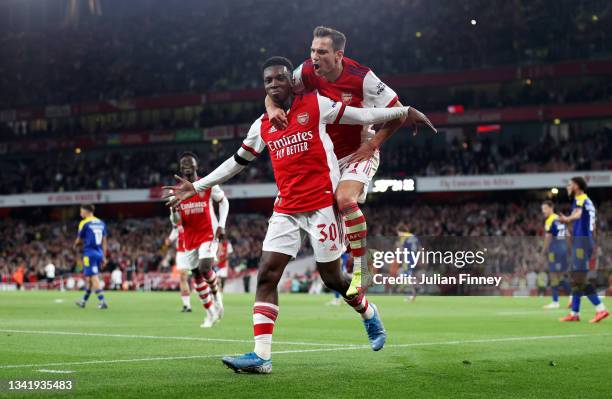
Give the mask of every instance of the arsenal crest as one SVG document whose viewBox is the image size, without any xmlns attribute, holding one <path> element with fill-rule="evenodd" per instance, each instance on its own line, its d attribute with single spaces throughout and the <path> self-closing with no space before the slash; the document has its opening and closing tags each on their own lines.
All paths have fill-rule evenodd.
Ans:
<svg viewBox="0 0 612 399">
<path fill-rule="evenodd" d="M 301 125 L 305 125 L 308 123 L 309 119 L 309 114 L 306 112 L 304 112 L 297 115 L 297 120 Z"/>
<path fill-rule="evenodd" d="M 347 105 L 350 104 L 350 103 L 352 99 L 352 94 L 350 93 L 342 93 L 342 100 L 343 104 Z"/>
</svg>

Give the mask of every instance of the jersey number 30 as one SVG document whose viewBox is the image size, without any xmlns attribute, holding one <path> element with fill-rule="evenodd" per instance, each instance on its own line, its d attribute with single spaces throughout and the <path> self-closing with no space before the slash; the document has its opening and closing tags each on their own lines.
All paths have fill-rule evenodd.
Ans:
<svg viewBox="0 0 612 399">
<path fill-rule="evenodd" d="M 329 228 L 326 224 L 321 224 L 317 225 L 317 228 L 320 229 L 320 235 L 319 242 L 323 242 L 328 239 L 332 241 L 336 240 L 338 235 L 336 223 L 329 224 Z"/>
</svg>

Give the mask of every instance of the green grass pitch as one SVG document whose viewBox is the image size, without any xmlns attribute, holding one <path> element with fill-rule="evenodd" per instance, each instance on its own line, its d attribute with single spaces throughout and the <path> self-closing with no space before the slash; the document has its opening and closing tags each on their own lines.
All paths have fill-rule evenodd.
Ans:
<svg viewBox="0 0 612 399">
<path fill-rule="evenodd" d="M 375 353 L 368 348 L 364 329 L 357 315 L 347 306 L 324 306 L 331 296 L 281 295 L 273 348 L 273 373 L 269 375 L 238 375 L 221 365 L 220 356 L 252 351 L 251 295 L 225 295 L 226 315 L 222 322 L 211 329 L 200 329 L 203 313 L 193 297 L 194 313 L 181 314 L 179 293 L 106 293 L 111 308 L 102 312 L 91 299 L 86 310 L 75 307 L 78 292 L 2 292 L 0 296 L 0 382 L 15 379 L 73 379 L 75 386 L 71 393 L 28 393 L 0 392 L 0 397 L 126 397 L 241 398 L 307 397 L 322 398 L 422 397 L 587 398 L 612 398 L 612 318 L 594 326 L 588 323 L 595 310 L 585 299 L 580 323 L 561 323 L 556 320 L 565 314 L 565 310 L 545 311 L 540 309 L 550 298 L 450 297 L 418 297 L 415 303 L 406 304 L 401 297 L 370 297 L 380 310 L 388 333 L 387 347 Z M 40 370 L 71 371 L 67 374 L 51 374 Z"/>
</svg>

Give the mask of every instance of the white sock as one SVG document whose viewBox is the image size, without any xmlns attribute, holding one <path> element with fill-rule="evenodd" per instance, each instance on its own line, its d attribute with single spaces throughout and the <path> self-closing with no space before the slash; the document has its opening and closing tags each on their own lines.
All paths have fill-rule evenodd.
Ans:
<svg viewBox="0 0 612 399">
<path fill-rule="evenodd" d="M 606 309 L 606 308 L 602 301 L 600 304 L 596 306 L 596 311 L 599 312 L 605 311 Z"/>
<path fill-rule="evenodd" d="M 272 337 L 274 326 L 278 313 L 278 306 L 271 303 L 259 302 L 255 302 L 253 309 L 253 314 L 254 336 L 255 346 L 253 352 L 262 359 L 267 360 L 271 358 L 271 353 Z"/>
<path fill-rule="evenodd" d="M 579 316 L 579 312 L 571 311 L 571 315 L 574 316 Z"/>
<path fill-rule="evenodd" d="M 188 308 L 191 308 L 190 303 L 190 297 L 188 296 L 181 296 L 182 301 L 184 306 Z"/>
</svg>

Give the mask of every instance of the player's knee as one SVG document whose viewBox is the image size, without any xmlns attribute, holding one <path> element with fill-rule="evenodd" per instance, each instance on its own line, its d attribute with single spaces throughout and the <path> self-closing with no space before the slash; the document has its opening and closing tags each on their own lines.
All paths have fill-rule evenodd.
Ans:
<svg viewBox="0 0 612 399">
<path fill-rule="evenodd" d="M 337 190 L 335 196 L 337 205 L 340 210 L 351 207 L 352 206 L 357 205 L 357 199 L 358 195 L 354 195 L 350 190 Z"/>
<path fill-rule="evenodd" d="M 596 290 L 594 286 L 595 285 L 588 283 L 590 284 L 586 284 L 584 288 L 584 294 L 588 296 L 597 294 L 596 293 Z"/>
<path fill-rule="evenodd" d="M 257 282 L 257 287 L 264 287 L 269 286 L 276 287 L 282 276 L 283 270 L 282 268 L 279 269 L 275 267 L 264 262 L 259 264 L 259 270 Z"/>
<path fill-rule="evenodd" d="M 580 283 L 574 282 L 571 286 L 572 290 L 572 294 L 576 294 L 580 295 L 584 293 L 585 291 L 586 286 L 584 283 Z"/>
</svg>

